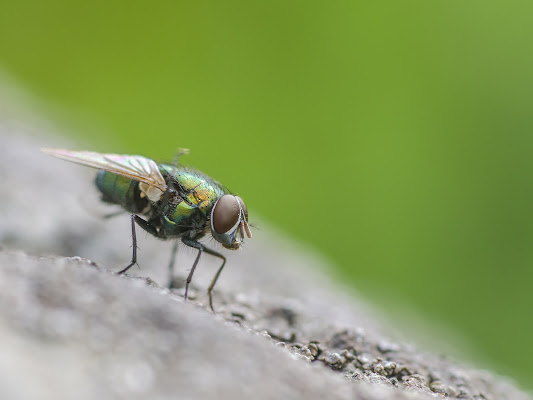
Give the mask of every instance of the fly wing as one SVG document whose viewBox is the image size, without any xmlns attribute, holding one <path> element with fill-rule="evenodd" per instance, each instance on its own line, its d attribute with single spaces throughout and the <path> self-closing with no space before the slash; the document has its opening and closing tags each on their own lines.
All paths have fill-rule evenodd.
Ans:
<svg viewBox="0 0 533 400">
<path fill-rule="evenodd" d="M 61 149 L 55 149 L 43 148 L 42 151 L 55 157 L 83 165 L 107 171 L 114 174 L 124 176 L 131 179 L 148 184 L 159 189 L 163 192 L 167 189 L 166 183 L 155 161 L 142 156 L 134 155 L 105 154 L 85 151 L 73 151 Z"/>
</svg>

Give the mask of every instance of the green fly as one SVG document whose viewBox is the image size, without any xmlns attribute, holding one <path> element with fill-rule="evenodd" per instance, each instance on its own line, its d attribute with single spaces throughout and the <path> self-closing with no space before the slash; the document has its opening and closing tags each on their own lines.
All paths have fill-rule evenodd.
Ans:
<svg viewBox="0 0 533 400">
<path fill-rule="evenodd" d="M 120 205 L 131 214 L 131 223 L 133 248 L 131 262 L 118 274 L 125 274 L 137 261 L 137 252 L 135 224 L 159 239 L 180 239 L 184 245 L 197 249 L 198 253 L 186 281 L 184 298 L 187 299 L 189 284 L 203 252 L 222 259 L 222 263 L 208 287 L 209 304 L 213 311 L 212 291 L 226 262 L 225 256 L 199 242 L 202 237 L 210 235 L 224 247 L 233 250 L 239 249 L 245 237 L 252 238 L 248 222 L 248 212 L 243 200 L 238 196 L 232 194 L 221 184 L 197 170 L 178 165 L 179 156 L 187 152 L 181 151 L 173 164 L 159 164 L 148 158 L 136 155 L 105 154 L 83 151 L 74 151 L 59 149 L 41 149 L 46 153 L 58 158 L 98 169 L 95 183 L 102 194 L 102 201 Z M 178 242 L 176 242 L 171 258 L 170 273 L 172 272 Z"/>
</svg>

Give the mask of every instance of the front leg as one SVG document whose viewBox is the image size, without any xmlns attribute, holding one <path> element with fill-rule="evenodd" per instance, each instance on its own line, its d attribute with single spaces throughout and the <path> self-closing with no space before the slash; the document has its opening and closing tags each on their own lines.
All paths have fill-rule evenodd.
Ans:
<svg viewBox="0 0 533 400">
<path fill-rule="evenodd" d="M 209 303 L 211 309 L 214 313 L 212 298 L 212 291 L 221 272 L 225 264 L 226 260 L 225 256 L 215 251 L 208 248 L 199 242 L 191 239 L 186 238 L 182 238 L 182 242 L 186 245 L 195 248 L 199 250 L 198 254 L 187 278 L 186 283 L 184 299 L 187 300 L 188 288 L 197 265 L 199 261 L 201 255 L 204 250 L 207 253 L 222 259 L 223 261 L 210 285 L 208 289 Z"/>
<path fill-rule="evenodd" d="M 131 267 L 137 263 L 137 244 L 135 226 L 135 222 L 142 228 L 149 233 L 157 237 L 161 237 L 156 227 L 148 222 L 139 217 L 138 215 L 132 214 L 131 217 L 132 241 L 132 258 L 130 263 L 122 270 L 117 273 L 121 275 L 127 272 Z"/>
</svg>

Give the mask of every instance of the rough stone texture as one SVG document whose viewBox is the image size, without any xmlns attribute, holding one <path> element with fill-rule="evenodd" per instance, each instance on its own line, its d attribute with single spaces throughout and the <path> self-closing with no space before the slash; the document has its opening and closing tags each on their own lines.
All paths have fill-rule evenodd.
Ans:
<svg viewBox="0 0 533 400">
<path fill-rule="evenodd" d="M 166 290 L 166 271 L 171 245 L 139 233 L 141 270 L 133 270 L 130 278 L 111 274 L 130 260 L 130 223 L 127 215 L 105 220 L 97 216 L 115 209 L 102 207 L 92 183 L 94 171 L 40 154 L 39 146 L 56 146 L 61 141 L 48 134 L 38 135 L 23 123 L 0 118 L 0 181 L 3 189 L 0 199 L 0 399 L 178 398 L 183 399 L 315 398 L 342 399 L 418 399 L 447 397 L 466 399 L 531 399 L 507 380 L 422 351 L 395 339 L 375 311 L 359 299 L 348 297 L 326 277 L 321 266 L 326 263 L 310 250 L 302 248 L 273 230 L 260 228 L 243 251 L 228 253 L 228 264 L 217 285 L 215 299 L 216 316 L 206 310 L 205 290 L 218 265 L 216 260 L 204 255 L 194 279 L 189 303 L 182 302 L 183 289 Z M 176 282 L 182 282 L 195 254 L 187 250 L 179 253 Z"/>
</svg>

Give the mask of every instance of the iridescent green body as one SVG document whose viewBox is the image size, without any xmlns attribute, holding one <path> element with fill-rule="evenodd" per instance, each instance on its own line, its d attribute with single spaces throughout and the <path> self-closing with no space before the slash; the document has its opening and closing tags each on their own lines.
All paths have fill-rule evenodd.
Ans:
<svg viewBox="0 0 533 400">
<path fill-rule="evenodd" d="M 189 285 L 202 253 L 206 253 L 223 260 L 208 288 L 209 304 L 213 311 L 212 291 L 226 262 L 226 256 L 202 244 L 199 239 L 208 233 L 227 250 L 238 250 L 242 244 L 245 236 L 252 237 L 248 222 L 248 211 L 241 197 L 230 193 L 224 186 L 197 170 L 179 166 L 178 161 L 180 156 L 189 152 L 183 148 L 177 154 L 173 164 L 159 164 L 148 158 L 138 155 L 126 155 L 46 148 L 41 150 L 55 157 L 100 170 L 97 175 L 95 183 L 102 193 L 102 200 L 119 205 L 131 214 L 132 259 L 130 263 L 118 273 L 125 274 L 137 261 L 137 243 L 135 225 L 139 226 L 147 232 L 160 239 L 179 238 L 184 245 L 199 250 L 185 283 L 184 299 L 187 299 Z M 169 267 L 170 282 L 169 286 L 173 287 L 173 269 L 178 243 L 176 240 Z"/>
<path fill-rule="evenodd" d="M 96 185 L 102 193 L 104 201 L 120 205 L 131 213 L 148 216 L 147 222 L 158 230 L 158 238 L 187 237 L 195 240 L 209 231 L 209 222 L 211 210 L 218 199 L 229 191 L 219 183 L 200 172 L 193 169 L 165 164 L 159 164 L 158 167 L 169 188 L 157 202 L 149 201 L 140 188 L 140 182 L 105 171 L 99 171 L 96 178 Z"/>
<path fill-rule="evenodd" d="M 121 206 L 131 213 L 137 214 L 142 212 L 148 205 L 148 199 L 141 196 L 141 192 L 139 188 L 139 182 L 125 177 L 101 170 L 97 174 L 95 182 L 97 186 L 102 193 L 102 199 L 106 202 L 120 205 Z"/>
</svg>

